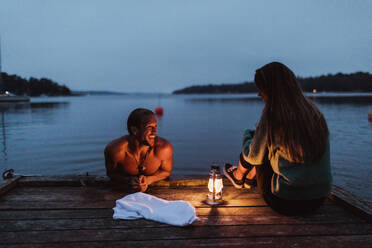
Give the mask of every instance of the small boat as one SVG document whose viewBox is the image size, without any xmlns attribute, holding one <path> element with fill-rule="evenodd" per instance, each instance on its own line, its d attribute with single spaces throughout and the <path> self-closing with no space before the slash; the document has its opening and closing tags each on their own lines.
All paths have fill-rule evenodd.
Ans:
<svg viewBox="0 0 372 248">
<path fill-rule="evenodd" d="M 26 96 L 18 96 L 11 93 L 7 91 L 6 90 L 4 94 L 0 94 L 0 102 L 26 102 L 30 101 L 30 97 Z"/>
<path fill-rule="evenodd" d="M 368 114 L 368 120 L 372 122 L 372 109 Z"/>
</svg>

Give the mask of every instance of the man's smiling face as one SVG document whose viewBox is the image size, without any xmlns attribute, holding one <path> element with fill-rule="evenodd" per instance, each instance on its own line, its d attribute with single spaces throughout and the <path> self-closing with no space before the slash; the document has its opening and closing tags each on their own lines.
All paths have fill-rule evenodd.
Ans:
<svg viewBox="0 0 372 248">
<path fill-rule="evenodd" d="M 144 117 L 143 121 L 140 127 L 139 127 L 137 136 L 141 143 L 148 146 L 152 147 L 154 146 L 157 133 L 157 121 L 155 115 L 149 115 L 145 117 Z"/>
</svg>

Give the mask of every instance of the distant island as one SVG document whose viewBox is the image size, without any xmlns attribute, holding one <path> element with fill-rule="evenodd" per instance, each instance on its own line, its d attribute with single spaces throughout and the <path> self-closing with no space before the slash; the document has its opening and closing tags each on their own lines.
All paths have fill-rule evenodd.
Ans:
<svg viewBox="0 0 372 248">
<path fill-rule="evenodd" d="M 310 77 L 306 78 L 298 77 L 300 83 L 303 91 L 308 92 L 372 92 L 372 74 L 364 72 L 357 72 L 355 73 L 347 74 L 339 73 L 332 75 L 332 74 L 316 77 Z M 205 85 L 196 85 L 173 91 L 173 94 L 204 94 L 245 93 L 254 93 L 258 91 L 253 82 L 242 82 L 244 83 L 230 84 L 223 84 L 217 85 L 213 84 Z"/>
<path fill-rule="evenodd" d="M 2 79 L 2 83 L 0 91 L 8 91 L 16 95 L 23 96 L 32 96 L 32 97 L 45 95 L 48 96 L 68 96 L 72 95 L 71 91 L 68 87 L 64 85 L 60 85 L 52 80 L 45 78 L 38 79 L 31 77 L 28 80 L 16 75 L 9 75 L 3 71 L 1 74 Z"/>
</svg>

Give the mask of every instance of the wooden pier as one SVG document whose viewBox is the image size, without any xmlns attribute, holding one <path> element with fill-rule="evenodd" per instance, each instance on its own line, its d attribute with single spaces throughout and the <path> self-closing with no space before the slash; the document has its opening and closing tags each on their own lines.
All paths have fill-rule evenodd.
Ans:
<svg viewBox="0 0 372 248">
<path fill-rule="evenodd" d="M 113 185 L 104 177 L 85 176 L 27 177 L 17 176 L 13 178 L 0 181 L 0 247 L 148 247 L 193 247 L 197 246 L 212 247 L 353 247 L 372 247 L 372 214 L 370 205 L 362 201 L 343 189 L 335 186 L 328 200 L 316 213 L 306 216 L 283 216 L 273 211 L 255 190 L 236 190 L 225 180 L 223 198 L 226 204 L 215 207 L 204 204 L 207 192 L 207 178 L 199 177 L 166 180 L 151 187 L 147 193 L 169 200 L 188 200 L 195 208 L 200 221 L 185 227 L 176 227 L 143 219 L 135 220 L 116 220 L 112 219 L 115 201 L 129 193 Z"/>
</svg>

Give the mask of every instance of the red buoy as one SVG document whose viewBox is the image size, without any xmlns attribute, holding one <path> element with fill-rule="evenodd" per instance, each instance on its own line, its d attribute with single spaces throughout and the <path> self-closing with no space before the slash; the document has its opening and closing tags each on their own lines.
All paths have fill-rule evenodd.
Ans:
<svg viewBox="0 0 372 248">
<path fill-rule="evenodd" d="M 157 106 L 155 109 L 155 114 L 158 116 L 162 116 L 164 112 L 163 113 L 163 108 L 161 106 Z"/>
</svg>

